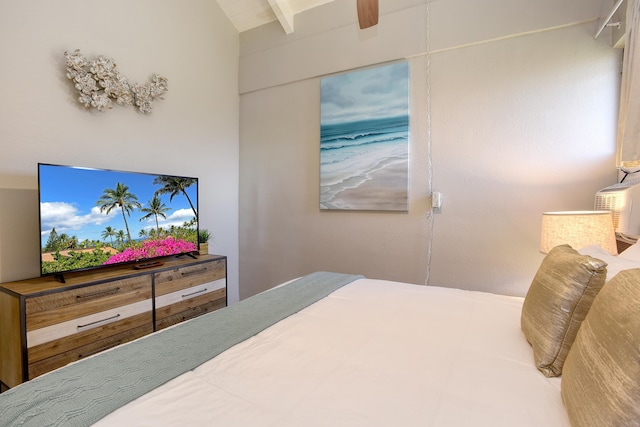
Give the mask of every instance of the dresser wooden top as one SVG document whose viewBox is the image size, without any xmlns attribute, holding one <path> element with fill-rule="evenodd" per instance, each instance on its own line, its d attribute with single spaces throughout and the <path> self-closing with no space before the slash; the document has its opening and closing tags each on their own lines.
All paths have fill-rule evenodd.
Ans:
<svg viewBox="0 0 640 427">
<path fill-rule="evenodd" d="M 53 276 L 46 276 L 4 283 L 0 285 L 0 292 L 7 292 L 16 296 L 31 296 L 64 290 L 95 283 L 141 275 L 145 275 L 175 268 L 219 260 L 226 259 L 225 256 L 209 254 L 205 255 L 198 255 L 196 260 L 188 256 L 180 257 L 173 256 L 157 259 L 162 265 L 141 269 L 134 269 L 135 264 L 122 265 L 77 272 L 64 273 L 65 283 L 62 283 Z"/>
</svg>

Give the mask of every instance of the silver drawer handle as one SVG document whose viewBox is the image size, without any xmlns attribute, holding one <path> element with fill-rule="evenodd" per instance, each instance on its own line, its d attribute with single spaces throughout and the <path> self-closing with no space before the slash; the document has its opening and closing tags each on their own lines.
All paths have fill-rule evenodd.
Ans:
<svg viewBox="0 0 640 427">
<path fill-rule="evenodd" d="M 186 294 L 182 295 L 182 298 L 187 298 L 197 294 L 203 293 L 207 291 L 209 289 L 205 288 L 203 289 L 198 291 L 192 292 L 194 293 Z"/>
<path fill-rule="evenodd" d="M 107 318 L 103 319 L 86 324 L 77 326 L 77 329 L 81 329 L 89 327 L 96 326 L 99 324 L 106 322 L 109 322 L 119 318 L 121 314 L 115 314 L 117 315 Z"/>
</svg>

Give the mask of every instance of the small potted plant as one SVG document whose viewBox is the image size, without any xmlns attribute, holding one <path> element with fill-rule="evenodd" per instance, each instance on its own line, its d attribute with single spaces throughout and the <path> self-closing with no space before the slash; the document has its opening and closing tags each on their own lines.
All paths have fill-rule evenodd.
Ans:
<svg viewBox="0 0 640 427">
<path fill-rule="evenodd" d="M 211 236 L 210 232 L 206 229 L 199 229 L 198 232 L 199 254 L 204 255 L 208 254 L 208 242 L 211 237 Z"/>
</svg>

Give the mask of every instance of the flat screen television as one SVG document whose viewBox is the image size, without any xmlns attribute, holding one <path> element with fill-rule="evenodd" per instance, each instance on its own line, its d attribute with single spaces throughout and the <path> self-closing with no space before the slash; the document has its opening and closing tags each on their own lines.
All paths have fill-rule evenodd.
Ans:
<svg viewBox="0 0 640 427">
<path fill-rule="evenodd" d="M 136 263 L 140 267 L 149 266 L 159 262 L 159 258 L 175 255 L 193 255 L 198 249 L 198 178 L 190 177 L 120 171 L 38 163 L 41 275 L 55 275 L 64 281 L 63 273 L 104 267 L 127 263 Z"/>
</svg>

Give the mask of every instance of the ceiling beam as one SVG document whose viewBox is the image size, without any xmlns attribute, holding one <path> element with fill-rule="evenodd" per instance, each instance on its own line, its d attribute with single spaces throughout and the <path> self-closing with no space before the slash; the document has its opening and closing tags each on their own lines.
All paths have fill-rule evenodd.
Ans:
<svg viewBox="0 0 640 427">
<path fill-rule="evenodd" d="M 286 34 L 291 34 L 294 29 L 294 15 L 288 0 L 267 0 L 277 18 L 284 30 Z"/>
</svg>

